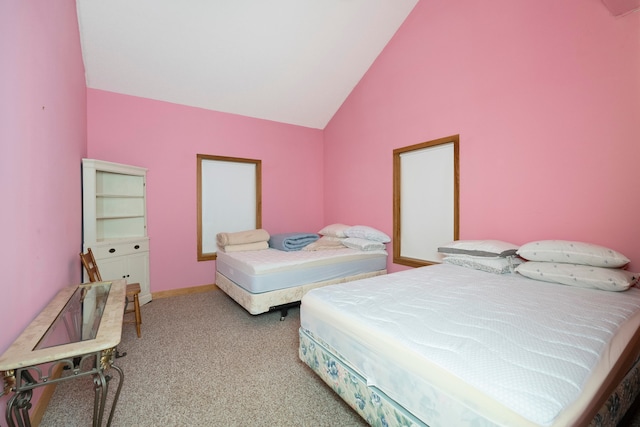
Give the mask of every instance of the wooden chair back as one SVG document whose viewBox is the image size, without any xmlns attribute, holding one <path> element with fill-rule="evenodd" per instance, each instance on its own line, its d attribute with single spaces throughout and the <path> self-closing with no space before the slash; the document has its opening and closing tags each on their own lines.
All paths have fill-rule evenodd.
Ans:
<svg viewBox="0 0 640 427">
<path fill-rule="evenodd" d="M 135 323 L 138 337 L 141 337 L 141 316 L 139 300 L 139 295 L 141 291 L 140 284 L 138 283 L 130 283 L 126 285 L 126 302 L 124 314 L 131 312 L 135 312 L 135 320 L 125 322 L 128 323 Z M 88 274 L 90 282 L 100 282 L 102 280 L 96 261 L 91 248 L 87 248 L 87 253 L 79 253 L 83 265 Z M 134 307 L 130 309 L 126 306 L 132 301 Z"/>
<path fill-rule="evenodd" d="M 90 282 L 97 282 L 102 281 L 102 279 L 93 254 L 91 248 L 88 248 L 87 253 L 79 253 L 83 265 L 88 275 Z"/>
</svg>

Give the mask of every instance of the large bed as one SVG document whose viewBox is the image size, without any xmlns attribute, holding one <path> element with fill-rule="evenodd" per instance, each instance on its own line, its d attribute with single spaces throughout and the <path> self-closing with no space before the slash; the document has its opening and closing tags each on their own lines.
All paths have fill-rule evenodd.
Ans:
<svg viewBox="0 0 640 427">
<path fill-rule="evenodd" d="M 466 426 L 554 426 L 615 425 L 636 396 L 640 384 L 637 363 L 639 351 L 640 289 L 633 287 L 622 293 L 562 285 L 527 278 L 515 273 L 495 274 L 454 265 L 440 264 L 395 273 L 351 283 L 312 290 L 302 297 L 299 357 L 371 425 Z"/>
<path fill-rule="evenodd" d="M 375 250 L 365 251 L 344 247 L 339 249 L 312 251 L 286 251 L 270 248 L 262 250 L 235 252 L 218 252 L 216 262 L 216 285 L 251 314 L 255 315 L 275 310 L 280 310 L 283 318 L 287 315 L 287 309 L 298 304 L 305 293 L 315 288 L 386 274 L 387 251 L 383 250 Z"/>
</svg>

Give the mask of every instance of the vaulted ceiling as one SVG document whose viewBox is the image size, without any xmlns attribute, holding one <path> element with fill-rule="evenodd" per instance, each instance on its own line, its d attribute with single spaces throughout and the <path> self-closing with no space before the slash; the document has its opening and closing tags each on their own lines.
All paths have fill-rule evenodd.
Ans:
<svg viewBox="0 0 640 427">
<path fill-rule="evenodd" d="M 320 129 L 326 125 L 412 10 L 418 0 L 113 0 L 104 1 L 77 0 L 80 34 L 88 87 L 108 91 Z"/>
</svg>

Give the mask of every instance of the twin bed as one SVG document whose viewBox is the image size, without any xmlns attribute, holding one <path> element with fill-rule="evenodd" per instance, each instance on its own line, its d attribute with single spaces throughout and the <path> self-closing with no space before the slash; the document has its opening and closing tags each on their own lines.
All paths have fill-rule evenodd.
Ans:
<svg viewBox="0 0 640 427">
<path fill-rule="evenodd" d="M 217 253 L 216 268 L 216 285 L 250 313 L 254 315 L 276 310 L 281 310 L 281 318 L 286 317 L 288 308 L 298 304 L 305 293 L 315 288 L 386 274 L 387 251 L 383 250 L 365 251 L 344 247 L 343 248 L 317 251 L 297 251 L 287 252 L 271 248 L 262 250 L 225 253 L 221 251 Z"/>
</svg>

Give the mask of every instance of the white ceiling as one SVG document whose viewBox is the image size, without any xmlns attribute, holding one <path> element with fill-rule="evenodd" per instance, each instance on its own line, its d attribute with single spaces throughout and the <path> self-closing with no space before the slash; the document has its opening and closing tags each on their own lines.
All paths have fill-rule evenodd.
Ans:
<svg viewBox="0 0 640 427">
<path fill-rule="evenodd" d="M 76 0 L 87 87 L 319 129 L 324 128 L 419 0 L 85 0 Z"/>
</svg>

